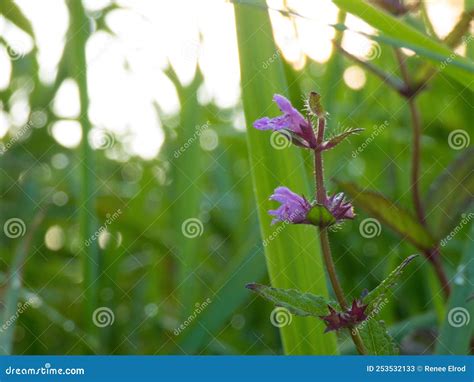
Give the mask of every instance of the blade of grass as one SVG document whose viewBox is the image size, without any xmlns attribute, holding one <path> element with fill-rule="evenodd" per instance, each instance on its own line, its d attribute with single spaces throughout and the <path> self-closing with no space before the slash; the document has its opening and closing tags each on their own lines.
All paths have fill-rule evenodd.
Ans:
<svg viewBox="0 0 474 382">
<path fill-rule="evenodd" d="M 313 229 L 309 227 L 299 226 L 287 226 L 276 235 L 267 212 L 270 207 L 268 199 L 275 187 L 284 184 L 299 192 L 310 195 L 308 182 L 300 152 L 293 148 L 278 151 L 271 147 L 269 135 L 254 130 L 252 124 L 254 120 L 268 114 L 276 114 L 277 110 L 271 100 L 274 93 L 286 93 L 287 85 L 282 65 L 279 57 L 264 70 L 261 65 L 270 58 L 276 56 L 277 49 L 272 36 L 272 30 L 268 14 L 244 5 L 235 4 L 235 11 L 240 61 L 242 92 L 253 181 L 262 238 L 274 237 L 265 248 L 267 264 L 272 285 L 281 288 L 294 288 L 319 295 L 328 296 L 320 252 Z M 308 318 L 293 317 L 292 323 L 280 329 L 285 354 L 334 354 L 336 350 L 336 342 L 333 334 L 323 334 L 324 329 L 322 323 Z"/>
<path fill-rule="evenodd" d="M 447 313 L 439 334 L 436 349 L 436 354 L 469 354 L 470 343 L 474 330 L 474 325 L 471 323 L 474 318 L 474 301 L 472 297 L 474 294 L 474 285 L 471 283 L 474 278 L 474 262 L 472 258 L 474 251 L 474 241 L 468 239 L 474 236 L 474 225 L 471 225 L 471 229 L 469 235 L 467 235 L 468 240 L 464 250 L 463 257 L 458 267 L 458 272 L 454 279 L 452 294 L 448 302 Z"/>
<path fill-rule="evenodd" d="M 171 157 L 170 161 L 173 169 L 173 178 L 178 195 L 172 195 L 171 201 L 173 205 L 172 210 L 174 230 L 177 236 L 178 278 L 177 298 L 182 308 L 181 316 L 182 320 L 189 315 L 195 308 L 195 304 L 199 302 L 202 285 L 196 273 L 203 259 L 201 235 L 205 233 L 206 229 L 199 218 L 201 197 L 200 180 L 203 173 L 202 162 L 202 152 L 199 141 L 199 129 L 206 124 L 205 117 L 199 104 L 197 98 L 198 89 L 202 83 L 204 77 L 198 69 L 192 82 L 187 86 L 182 86 L 175 72 L 170 68 L 166 73 L 175 85 L 181 105 L 180 120 L 181 122 L 177 129 L 177 149 L 181 154 L 177 157 Z M 193 221 L 201 225 L 198 234 L 190 237 L 186 235 L 186 222 Z"/>
<path fill-rule="evenodd" d="M 87 75 L 86 44 L 90 34 L 90 21 L 86 15 L 81 1 L 68 1 L 70 18 L 69 41 L 73 48 L 74 57 L 71 61 L 71 72 L 78 85 L 80 101 L 80 115 L 78 119 L 82 128 L 82 139 L 79 152 L 80 176 L 79 214 L 80 236 L 82 244 L 81 253 L 83 257 L 84 275 L 85 321 L 90 331 L 93 332 L 98 328 L 93 325 L 92 316 L 98 305 L 98 279 L 100 275 L 100 261 L 98 244 L 96 240 L 92 240 L 90 245 L 86 246 L 86 242 L 96 231 L 98 226 L 95 211 L 95 196 L 96 190 L 95 181 L 95 167 L 92 149 L 89 144 L 88 137 L 91 127 L 88 115 L 89 103 Z"/>
<path fill-rule="evenodd" d="M 6 355 L 11 354 L 13 344 L 14 332 L 19 311 L 18 305 L 20 297 L 21 290 L 23 283 L 22 279 L 24 265 L 28 256 L 34 236 L 39 226 L 44 218 L 44 211 L 40 210 L 35 216 L 32 222 L 29 226 L 25 237 L 19 244 L 15 252 L 7 281 L 7 288 L 5 292 L 5 298 L 2 319 L 1 323 L 2 327 L 0 331 L 0 354 Z"/>
</svg>

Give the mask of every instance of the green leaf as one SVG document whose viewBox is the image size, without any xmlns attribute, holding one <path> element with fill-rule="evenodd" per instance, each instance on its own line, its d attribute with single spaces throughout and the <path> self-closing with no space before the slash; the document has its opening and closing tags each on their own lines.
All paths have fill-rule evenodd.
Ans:
<svg viewBox="0 0 474 382">
<path fill-rule="evenodd" d="M 367 350 L 369 355 L 398 355 L 398 349 L 393 339 L 389 334 L 383 321 L 374 319 L 369 319 L 361 324 L 358 329 L 361 337 Z"/>
<path fill-rule="evenodd" d="M 250 164 L 262 239 L 272 238 L 264 248 L 271 285 L 275 287 L 288 289 L 296 288 L 327 297 L 327 289 L 324 271 L 314 227 L 307 225 L 286 225 L 283 230 L 277 231 L 271 225 L 271 218 L 267 212 L 271 207 L 268 199 L 275 188 L 283 184 L 296 192 L 309 195 L 311 192 L 301 151 L 294 147 L 278 150 L 272 147 L 269 137 L 252 127 L 253 121 L 266 115 L 278 115 L 279 111 L 272 99 L 275 93 L 286 94 L 288 88 L 279 51 L 274 42 L 272 29 L 268 13 L 247 5 L 235 4 L 236 25 L 240 64 L 243 107 L 246 119 Z M 324 323 L 319 320 L 311 320 L 295 317 L 291 325 L 280 328 L 285 354 L 333 354 L 337 352 L 336 336 L 332 333 L 324 334 Z M 265 70 L 261 66 L 272 57 L 272 62 Z M 265 1 L 258 1 L 261 6 L 266 7 Z"/>
<path fill-rule="evenodd" d="M 30 22 L 25 16 L 21 10 L 16 3 L 12 0 L 2 0 L 0 3 L 0 13 L 7 19 L 32 37 L 34 37 L 34 33 Z"/>
<path fill-rule="evenodd" d="M 464 151 L 432 184 L 427 194 L 427 201 L 426 205 L 427 217 L 427 221 L 434 234 L 437 239 L 445 238 L 461 219 L 461 214 L 469 212 L 469 206 L 473 203 L 474 187 L 474 173 L 472 169 L 474 168 L 474 148 L 469 148 Z"/>
<path fill-rule="evenodd" d="M 344 140 L 344 139 L 353 134 L 357 134 L 363 131 L 364 130 L 360 128 L 356 128 L 354 129 L 349 129 L 344 132 L 340 134 L 338 134 L 330 138 L 328 141 L 324 143 L 324 149 L 331 149 Z"/>
<path fill-rule="evenodd" d="M 470 342 L 474 332 L 474 326 L 472 322 L 474 319 L 474 301 L 472 297 L 474 293 L 474 285 L 471 280 L 474 280 L 474 262 L 472 258 L 474 251 L 474 241 L 468 239 L 461 262 L 458 267 L 458 271 L 453 280 L 453 290 L 448 302 L 445 319 L 441 327 L 436 348 L 436 354 L 469 354 L 470 348 Z M 469 237 L 474 237 L 474 225 L 472 225 Z"/>
<path fill-rule="evenodd" d="M 374 289 L 364 298 L 364 303 L 368 305 L 366 312 L 368 316 L 373 310 L 377 308 L 381 301 L 386 295 L 392 287 L 398 280 L 401 276 L 403 272 L 405 267 L 417 257 L 417 255 L 412 255 L 408 257 L 393 271 Z"/>
<path fill-rule="evenodd" d="M 293 314 L 300 316 L 311 316 L 318 317 L 327 314 L 328 307 L 331 303 L 323 297 L 314 295 L 310 293 L 304 293 L 298 290 L 292 289 L 287 289 L 275 288 L 255 283 L 252 283 L 245 286 L 249 289 L 275 304 L 276 306 L 286 308 Z"/>
<path fill-rule="evenodd" d="M 315 204 L 312 208 L 307 215 L 307 219 L 313 224 L 319 226 L 328 226 L 333 224 L 337 221 L 327 208 L 323 205 L 319 204 Z"/>
<path fill-rule="evenodd" d="M 374 217 L 406 239 L 421 250 L 426 250 L 431 248 L 436 244 L 431 235 L 410 213 L 401 208 L 391 201 L 386 198 L 382 195 L 376 192 L 363 190 L 353 183 L 338 182 L 340 187 L 353 198 L 354 203 L 364 210 L 370 215 Z"/>
<path fill-rule="evenodd" d="M 351 13 L 359 17 L 375 28 L 384 33 L 378 36 L 379 41 L 385 40 L 385 42 L 392 43 L 397 42 L 399 45 L 413 50 L 421 55 L 423 55 L 436 64 L 442 64 L 446 73 L 463 85 L 473 89 L 474 87 L 470 73 L 474 72 L 474 65 L 470 60 L 459 56 L 446 46 L 421 32 L 399 19 L 361 0 L 333 0 L 334 3 L 343 10 Z"/>
</svg>

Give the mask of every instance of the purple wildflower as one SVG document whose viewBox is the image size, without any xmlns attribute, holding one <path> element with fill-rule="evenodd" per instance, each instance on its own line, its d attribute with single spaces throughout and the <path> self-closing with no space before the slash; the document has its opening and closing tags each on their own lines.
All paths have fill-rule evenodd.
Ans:
<svg viewBox="0 0 474 382">
<path fill-rule="evenodd" d="M 345 201 L 345 196 L 342 192 L 332 196 L 328 196 L 324 204 L 326 207 L 335 218 L 338 221 L 346 219 L 353 219 L 355 216 L 352 204 Z"/>
<path fill-rule="evenodd" d="M 257 129 L 262 130 L 268 130 L 279 131 L 292 140 L 293 143 L 299 146 L 309 148 L 316 148 L 316 139 L 310 122 L 303 117 L 291 104 L 290 101 L 281 95 L 275 94 L 273 99 L 277 104 L 283 115 L 273 118 L 264 117 L 255 121 L 253 126 Z"/>
<path fill-rule="evenodd" d="M 274 193 L 270 198 L 270 200 L 274 200 L 281 203 L 281 205 L 278 209 L 269 211 L 269 214 L 275 217 L 272 221 L 272 225 L 280 221 L 287 222 L 295 224 L 308 223 L 306 216 L 313 206 L 303 197 L 294 193 L 286 187 L 279 187 L 275 189 Z"/>
</svg>

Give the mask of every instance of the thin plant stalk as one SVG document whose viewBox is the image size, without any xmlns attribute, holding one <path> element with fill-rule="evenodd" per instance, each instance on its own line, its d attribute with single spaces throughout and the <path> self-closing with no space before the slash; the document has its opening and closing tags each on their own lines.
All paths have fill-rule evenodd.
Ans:
<svg viewBox="0 0 474 382">
<path fill-rule="evenodd" d="M 421 158 L 421 134 L 422 130 L 420 113 L 415 100 L 418 93 L 414 92 L 413 94 L 405 96 L 409 106 L 410 114 L 412 123 L 413 141 L 411 168 L 411 189 L 413 202 L 417 217 L 420 223 L 426 227 L 426 221 L 425 214 L 419 188 Z M 442 266 L 440 258 L 441 256 L 438 245 L 433 248 L 424 252 L 424 254 L 434 267 L 436 274 L 447 298 L 450 293 L 449 281 Z M 395 49 L 395 53 L 400 69 L 401 74 L 407 88 L 412 86 L 411 79 L 402 53 L 399 49 Z"/>
<path fill-rule="evenodd" d="M 322 226 L 319 230 L 319 237 L 324 261 L 329 277 L 332 286 L 341 309 L 344 311 L 348 309 L 347 302 L 342 288 L 338 279 L 330 247 L 327 228 Z M 324 204 L 326 200 L 326 192 L 324 182 L 323 166 L 322 151 L 315 149 L 314 153 L 315 161 L 316 200 L 320 204 Z M 367 354 L 364 344 L 358 332 L 349 327 L 349 331 L 353 342 L 360 354 Z M 318 146 L 323 142 L 325 125 L 326 121 L 325 118 L 318 118 L 317 141 Z"/>
<path fill-rule="evenodd" d="M 95 214 L 95 200 L 94 195 L 96 191 L 95 180 L 95 169 L 93 153 L 88 141 L 88 135 L 91 129 L 91 125 L 88 115 L 89 101 L 87 77 L 86 44 L 90 34 L 90 24 L 81 1 L 69 1 L 71 23 L 70 27 L 71 41 L 74 47 L 74 57 L 71 69 L 78 86 L 81 106 L 79 121 L 82 127 L 82 139 L 79 152 L 80 168 L 80 211 L 79 215 L 80 235 L 82 243 L 82 251 L 84 258 L 84 290 L 86 309 L 86 317 L 91 317 L 98 304 L 98 281 L 100 274 L 100 263 L 98 246 L 96 241 L 92 241 L 88 247 L 85 243 L 95 232 L 97 228 L 97 222 Z M 91 319 L 87 320 L 91 330 L 96 329 Z"/>
</svg>

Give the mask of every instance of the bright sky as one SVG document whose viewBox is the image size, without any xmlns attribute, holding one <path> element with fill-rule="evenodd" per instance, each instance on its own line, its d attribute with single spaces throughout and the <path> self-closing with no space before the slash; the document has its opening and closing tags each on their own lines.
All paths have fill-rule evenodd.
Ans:
<svg viewBox="0 0 474 382">
<path fill-rule="evenodd" d="M 105 129 L 122 136 L 129 152 L 150 159 L 156 156 L 163 141 L 163 134 L 153 103 L 157 102 L 166 114 L 176 113 L 180 106 L 173 86 L 162 72 L 170 63 L 177 72 L 182 82 L 187 83 L 193 78 L 197 61 L 205 74 L 205 85 L 201 92 L 203 100 L 213 100 L 221 107 L 231 107 L 238 103 L 240 93 L 238 60 L 233 9 L 231 4 L 223 0 L 118 0 L 118 4 L 126 9 L 113 11 L 106 21 L 115 35 L 99 32 L 93 34 L 87 46 L 88 71 L 91 103 L 90 117 L 97 133 Z M 299 68 L 308 58 L 325 63 L 331 52 L 331 39 L 335 31 L 327 25 L 336 21 L 336 7 L 328 0 L 288 0 L 287 4 L 297 12 L 306 15 L 308 19 L 295 18 L 293 22 L 273 11 L 271 16 L 277 42 L 286 58 Z M 61 55 L 68 23 L 67 9 L 63 0 L 16 0 L 32 21 L 37 38 L 41 79 L 45 82 L 53 81 L 56 74 L 56 67 Z M 428 2 L 429 13 L 440 35 L 444 35 L 451 29 L 461 9 L 462 0 L 438 0 Z M 60 118 L 69 119 L 76 117 L 79 109 L 77 89 L 74 81 L 67 81 L 62 86 L 52 108 Z M 52 133 L 58 142 L 67 147 L 76 147 L 82 138 L 79 124 L 73 121 L 60 121 L 52 129 Z M 0 32 L 18 51 L 31 50 L 32 42 L 27 35 L 8 24 L 0 15 Z M 346 33 L 343 45 L 349 51 L 360 56 L 371 55 L 371 42 L 357 35 Z M 8 117 L 0 111 L 0 138 L 6 134 L 9 120 L 15 124 L 26 123 L 28 108 L 18 97 L 17 115 Z M 8 87 L 11 68 L 6 50 L 0 48 L 0 89 Z M 343 75 L 347 85 L 355 89 L 365 86 L 365 75 L 357 68 L 352 67 Z M 372 28 L 360 20 L 349 16 L 346 22 L 350 29 L 373 32 Z M 110 3 L 106 0 L 87 0 L 85 3 L 89 10 L 99 10 Z M 282 8 L 284 0 L 268 0 L 271 8 Z"/>
</svg>

